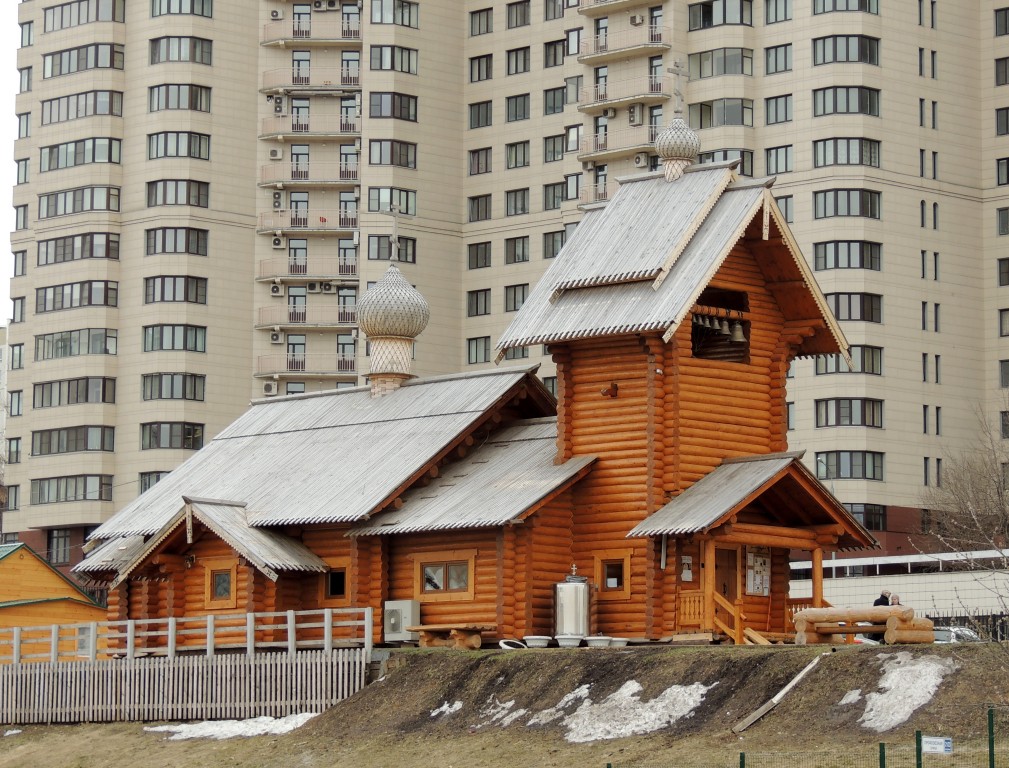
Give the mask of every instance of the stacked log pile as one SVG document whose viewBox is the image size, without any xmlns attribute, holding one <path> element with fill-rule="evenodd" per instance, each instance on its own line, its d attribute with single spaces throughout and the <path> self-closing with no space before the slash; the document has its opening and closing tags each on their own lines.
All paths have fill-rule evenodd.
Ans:
<svg viewBox="0 0 1009 768">
<path fill-rule="evenodd" d="M 886 644 L 928 644 L 934 641 L 933 622 L 925 618 L 915 618 L 913 607 L 899 606 L 880 606 L 857 609 L 833 608 L 811 608 L 796 612 L 793 618 L 796 644 L 830 644 L 850 642 L 855 634 L 882 635 Z"/>
</svg>

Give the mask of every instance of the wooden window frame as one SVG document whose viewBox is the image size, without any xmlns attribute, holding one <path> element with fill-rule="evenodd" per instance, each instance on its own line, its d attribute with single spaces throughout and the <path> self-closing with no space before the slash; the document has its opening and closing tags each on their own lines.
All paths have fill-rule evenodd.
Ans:
<svg viewBox="0 0 1009 768">
<path fill-rule="evenodd" d="M 414 555 L 414 599 L 423 603 L 444 602 L 460 602 L 473 601 L 475 593 L 475 563 L 477 552 L 475 548 L 464 550 L 447 550 L 418 553 Z M 463 590 L 429 592 L 423 589 L 423 570 L 425 565 L 444 563 L 458 563 L 465 562 L 468 568 L 467 579 L 467 588 Z"/>
<path fill-rule="evenodd" d="M 329 569 L 320 576 L 319 583 L 318 603 L 321 607 L 328 608 L 348 607 L 351 602 L 351 562 L 349 557 L 339 557 L 335 558 L 323 558 Z M 328 581 L 331 572 L 343 570 L 345 577 L 345 595 L 341 597 L 328 596 Z"/>
<path fill-rule="evenodd" d="M 205 571 L 204 590 L 204 601 L 206 609 L 219 609 L 223 608 L 232 609 L 237 606 L 237 560 L 229 558 L 205 559 L 201 563 Z M 231 594 L 229 598 L 214 600 L 213 595 L 213 574 L 228 570 L 231 581 Z"/>
<path fill-rule="evenodd" d="M 595 582 L 598 586 L 597 600 L 606 601 L 629 600 L 631 596 L 631 558 L 633 553 L 633 549 L 622 549 L 618 550 L 607 550 L 594 553 L 594 572 Z M 623 570 L 623 585 L 618 589 L 606 589 L 604 580 L 605 566 L 613 563 L 621 563 Z"/>
</svg>

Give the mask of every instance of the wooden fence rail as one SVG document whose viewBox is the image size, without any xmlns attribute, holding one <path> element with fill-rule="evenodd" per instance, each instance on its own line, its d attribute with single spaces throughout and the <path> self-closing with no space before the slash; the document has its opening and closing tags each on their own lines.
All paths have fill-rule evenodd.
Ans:
<svg viewBox="0 0 1009 768">
<path fill-rule="evenodd" d="M 279 717 L 302 712 L 320 712 L 364 687 L 371 650 L 362 647 L 285 653 L 234 654 L 89 660 L 47 664 L 12 664 L 0 666 L 0 723 L 13 725 L 43 723 L 62 723 L 247 718 L 265 715 Z"/>
</svg>

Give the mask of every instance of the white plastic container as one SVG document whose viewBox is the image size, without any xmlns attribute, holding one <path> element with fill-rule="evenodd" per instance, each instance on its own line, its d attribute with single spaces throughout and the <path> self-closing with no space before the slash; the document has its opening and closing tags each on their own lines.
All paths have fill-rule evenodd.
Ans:
<svg viewBox="0 0 1009 768">
<path fill-rule="evenodd" d="M 583 636 L 579 635 L 557 635 L 556 637 L 559 647 L 564 648 L 576 648 L 580 646 Z"/>
<path fill-rule="evenodd" d="M 608 636 L 597 635 L 585 638 L 586 645 L 591 648 L 597 648 L 610 647 L 612 638 Z"/>
<path fill-rule="evenodd" d="M 609 642 L 610 647 L 626 647 L 628 644 L 628 638 L 618 637 L 611 637 Z"/>
<path fill-rule="evenodd" d="M 524 636 L 523 640 L 528 648 L 546 648 L 552 638 L 549 636 Z"/>
</svg>

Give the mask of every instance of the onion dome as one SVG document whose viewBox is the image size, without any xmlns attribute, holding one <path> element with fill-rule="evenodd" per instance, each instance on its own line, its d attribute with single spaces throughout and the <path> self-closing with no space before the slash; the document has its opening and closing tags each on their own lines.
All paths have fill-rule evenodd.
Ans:
<svg viewBox="0 0 1009 768">
<path fill-rule="evenodd" d="M 657 136 L 654 143 L 657 154 L 662 159 L 667 181 L 673 181 L 681 176 L 685 168 L 696 161 L 700 146 L 700 140 L 696 132 L 692 130 L 683 118 L 677 115 L 670 122 Z"/>
<path fill-rule="evenodd" d="M 396 265 L 390 265 L 384 276 L 368 290 L 359 303 L 357 310 L 359 326 L 369 338 L 386 337 L 415 338 L 426 328 L 430 318 L 430 309 L 427 300 L 404 277 Z"/>
</svg>

